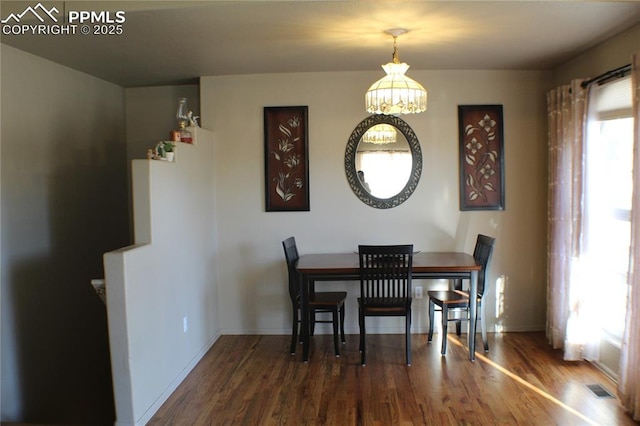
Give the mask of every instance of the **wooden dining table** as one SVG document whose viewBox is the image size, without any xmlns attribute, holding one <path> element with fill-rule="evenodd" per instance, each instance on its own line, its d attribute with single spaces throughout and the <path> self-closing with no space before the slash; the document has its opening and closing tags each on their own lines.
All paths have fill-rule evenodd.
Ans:
<svg viewBox="0 0 640 426">
<path fill-rule="evenodd" d="M 302 255 L 297 262 L 297 267 L 301 280 L 301 336 L 303 347 L 303 361 L 307 362 L 309 358 L 309 302 L 310 286 L 320 281 L 360 281 L 358 253 L 351 253 L 323 253 Z M 413 256 L 412 279 L 468 279 L 470 283 L 469 288 L 470 294 L 477 294 L 477 286 L 478 274 L 482 267 L 470 254 L 459 252 L 416 252 Z M 475 361 L 475 338 L 477 311 L 477 303 L 470 303 L 469 312 L 468 343 L 470 361 Z"/>
</svg>

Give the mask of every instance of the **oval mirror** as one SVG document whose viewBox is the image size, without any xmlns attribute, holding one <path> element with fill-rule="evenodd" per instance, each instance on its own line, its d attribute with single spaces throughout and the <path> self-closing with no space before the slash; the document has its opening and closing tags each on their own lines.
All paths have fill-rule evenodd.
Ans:
<svg viewBox="0 0 640 426">
<path fill-rule="evenodd" d="M 358 124 L 352 133 L 348 141 L 345 153 L 345 168 L 347 180 L 356 196 L 366 204 L 376 208 L 391 208 L 399 205 L 406 201 L 414 191 L 419 181 L 422 168 L 422 155 L 419 141 L 410 126 L 399 117 L 380 114 L 368 117 Z"/>
</svg>

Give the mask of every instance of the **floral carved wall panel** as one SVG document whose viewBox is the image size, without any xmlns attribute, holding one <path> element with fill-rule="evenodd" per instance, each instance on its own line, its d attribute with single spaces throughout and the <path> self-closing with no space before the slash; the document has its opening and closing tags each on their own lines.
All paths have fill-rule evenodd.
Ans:
<svg viewBox="0 0 640 426">
<path fill-rule="evenodd" d="M 503 114 L 502 105 L 459 105 L 458 110 L 459 125 L 460 181 L 460 210 L 504 210 L 505 206 L 504 193 L 504 161 Z"/>
<path fill-rule="evenodd" d="M 264 107 L 265 193 L 266 211 L 310 211 L 309 199 L 308 118 L 308 106 L 294 106 L 292 107 Z"/>
</svg>

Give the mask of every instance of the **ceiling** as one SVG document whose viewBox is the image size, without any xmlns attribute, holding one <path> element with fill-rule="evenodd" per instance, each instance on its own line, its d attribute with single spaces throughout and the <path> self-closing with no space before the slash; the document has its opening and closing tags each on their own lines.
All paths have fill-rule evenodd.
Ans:
<svg viewBox="0 0 640 426">
<path fill-rule="evenodd" d="M 117 10 L 126 12 L 121 35 L 34 35 L 28 34 L 6 35 L 3 27 L 1 42 L 126 87 L 172 84 L 194 81 L 200 76 L 239 74 L 329 71 L 382 71 L 380 65 L 392 59 L 393 39 L 383 30 L 401 27 L 410 31 L 398 38 L 400 59 L 410 64 L 411 70 L 484 69 L 547 70 L 563 63 L 589 48 L 627 29 L 640 22 L 640 2 L 634 1 L 422 1 L 381 0 L 373 1 L 113 1 L 43 1 L 42 5 L 50 10 L 55 6 L 60 12 L 60 24 L 69 11 L 108 11 L 113 19 Z M 0 4 L 1 19 L 6 19 L 10 13 L 20 13 L 38 2 L 15 2 L 3 0 Z M 39 24 L 33 16 L 25 14 L 19 23 Z"/>
</svg>

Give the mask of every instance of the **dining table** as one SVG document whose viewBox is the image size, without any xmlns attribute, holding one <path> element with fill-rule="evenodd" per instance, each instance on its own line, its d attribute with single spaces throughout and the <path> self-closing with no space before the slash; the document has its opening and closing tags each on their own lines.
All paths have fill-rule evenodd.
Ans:
<svg viewBox="0 0 640 426">
<path fill-rule="evenodd" d="M 297 270 L 300 276 L 301 290 L 301 338 L 303 346 L 303 361 L 307 362 L 309 358 L 310 341 L 309 324 L 309 300 L 310 290 L 316 282 L 329 281 L 360 281 L 359 256 L 357 252 L 347 253 L 319 253 L 302 255 L 297 262 Z M 482 267 L 472 255 L 462 252 L 420 252 L 413 253 L 412 272 L 412 279 L 469 279 L 469 295 L 477 294 L 477 288 L 478 274 Z M 475 339 L 477 312 L 477 303 L 470 303 L 469 308 L 468 345 L 470 362 L 475 360 Z"/>
</svg>

